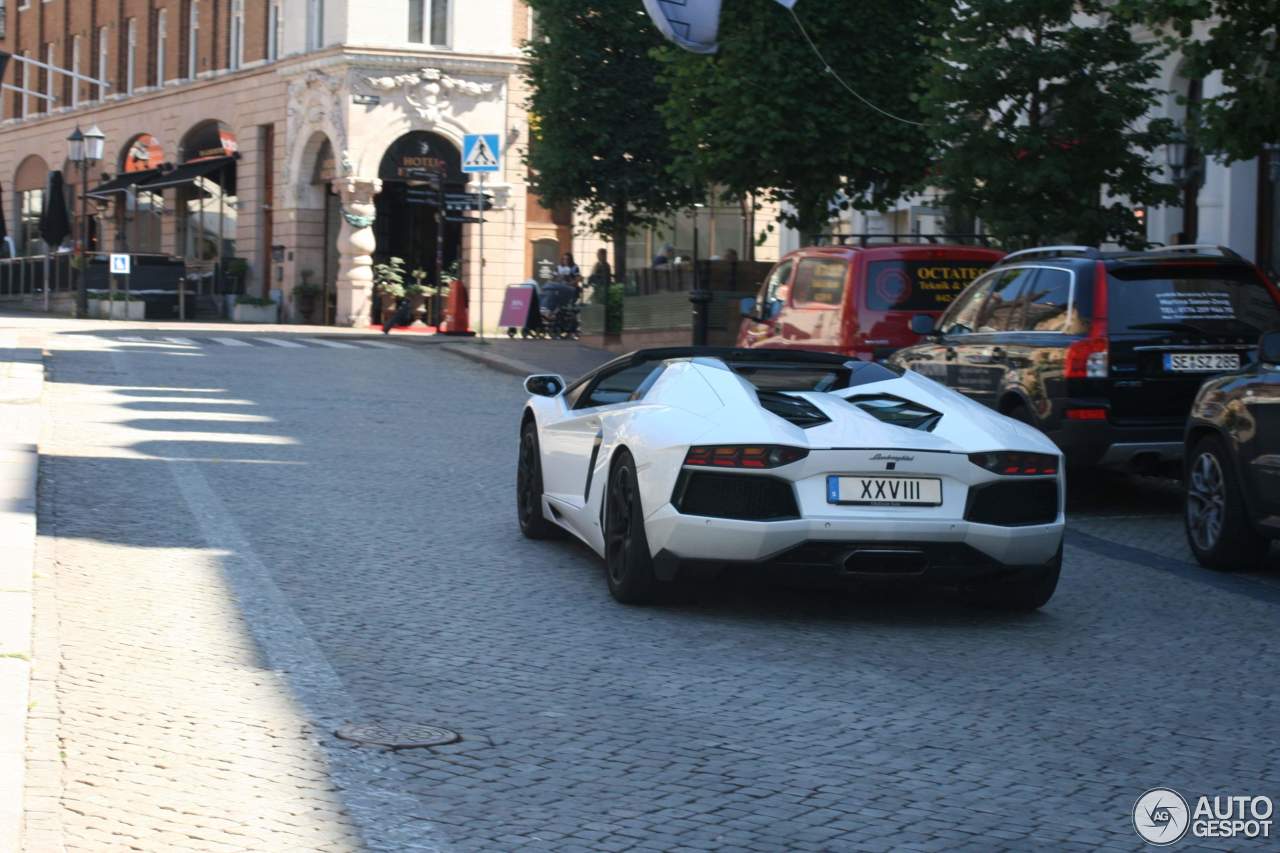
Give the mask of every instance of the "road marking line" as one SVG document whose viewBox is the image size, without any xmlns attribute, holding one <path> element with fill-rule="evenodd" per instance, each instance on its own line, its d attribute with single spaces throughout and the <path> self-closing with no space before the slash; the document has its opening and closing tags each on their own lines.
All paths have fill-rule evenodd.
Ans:
<svg viewBox="0 0 1280 853">
<path fill-rule="evenodd" d="M 174 344 L 187 345 L 196 345 L 196 343 L 193 339 L 178 337 L 166 337 L 164 340 Z"/>
<path fill-rule="evenodd" d="M 370 341 L 362 340 L 358 342 L 361 346 L 389 349 L 399 349 L 403 346 L 380 341 Z"/>
<path fill-rule="evenodd" d="M 211 338 L 209 339 L 223 345 L 237 347 L 252 347 L 252 344 L 242 340 L 234 338 Z"/>
<path fill-rule="evenodd" d="M 253 338 L 255 340 L 278 347 L 291 348 L 307 348 L 303 345 L 293 341 L 269 338 Z"/>
<path fill-rule="evenodd" d="M 306 340 L 311 343 L 321 346 L 336 348 L 359 348 L 350 344 L 314 338 L 307 338 Z"/>
<path fill-rule="evenodd" d="M 149 343 L 154 342 L 150 339 L 138 336 L 122 336 L 117 339 L 120 341 L 135 343 Z"/>
</svg>

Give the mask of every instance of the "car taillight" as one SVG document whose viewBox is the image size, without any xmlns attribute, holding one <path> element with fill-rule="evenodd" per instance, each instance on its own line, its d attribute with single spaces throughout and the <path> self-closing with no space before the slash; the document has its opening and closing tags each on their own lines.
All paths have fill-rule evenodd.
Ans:
<svg viewBox="0 0 1280 853">
<path fill-rule="evenodd" d="M 1073 409 L 1067 409 L 1065 414 L 1067 419 L 1072 420 L 1106 420 L 1107 416 L 1107 412 L 1105 408 L 1075 408 Z"/>
<path fill-rule="evenodd" d="M 1025 452 L 996 451 L 970 454 L 968 458 L 974 464 L 994 473 L 1004 475 L 1052 475 L 1057 473 L 1060 459 L 1056 455 Z"/>
<path fill-rule="evenodd" d="M 1091 337 L 1071 344 L 1067 347 L 1064 370 L 1064 379 L 1081 379 L 1106 378 L 1108 374 L 1108 360 L 1109 340 L 1105 337 Z"/>
<path fill-rule="evenodd" d="M 685 465 L 694 466 L 761 469 L 775 468 L 798 461 L 808 455 L 808 449 L 784 446 L 760 445 L 724 445 L 722 446 L 693 446 L 689 450 L 684 461 Z"/>
</svg>

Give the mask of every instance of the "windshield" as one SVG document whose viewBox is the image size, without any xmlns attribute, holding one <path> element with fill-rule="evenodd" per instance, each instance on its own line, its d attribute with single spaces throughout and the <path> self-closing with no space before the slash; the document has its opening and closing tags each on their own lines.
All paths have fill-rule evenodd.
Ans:
<svg viewBox="0 0 1280 853">
<path fill-rule="evenodd" d="M 1280 327 L 1280 307 L 1251 269 L 1220 266 L 1161 265 L 1113 269 L 1109 275 L 1108 325 L 1112 332 L 1157 332 L 1255 338 L 1264 331 Z"/>
</svg>

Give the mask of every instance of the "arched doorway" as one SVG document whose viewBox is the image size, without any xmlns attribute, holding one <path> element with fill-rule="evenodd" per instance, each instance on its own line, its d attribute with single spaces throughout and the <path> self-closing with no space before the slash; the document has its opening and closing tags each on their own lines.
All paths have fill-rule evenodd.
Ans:
<svg viewBox="0 0 1280 853">
<path fill-rule="evenodd" d="M 376 199 L 375 235 L 377 243 L 374 263 L 385 263 L 391 257 L 403 258 L 406 271 L 423 270 L 429 283 L 438 286 L 442 272 L 450 270 L 461 258 L 462 232 L 460 223 L 441 222 L 444 213 L 440 206 L 440 194 L 465 191 L 466 177 L 461 170 L 461 151 L 451 142 L 440 134 L 424 131 L 413 131 L 398 138 L 383 156 L 379 169 L 382 188 Z M 428 324 L 437 325 L 443 307 L 438 299 L 429 304 Z M 374 318 L 379 316 L 381 307 L 375 297 Z"/>
<path fill-rule="evenodd" d="M 320 293 L 303 295 L 295 300 L 294 309 L 302 319 L 309 323 L 330 325 L 336 317 L 337 274 L 339 256 L 337 240 L 341 224 L 341 204 L 333 186 L 336 170 L 335 152 L 329 137 L 318 130 L 307 142 L 301 160 L 303 165 L 298 184 L 297 219 L 307 227 L 299 234 L 297 245 L 297 283 L 320 287 Z"/>
<path fill-rule="evenodd" d="M 44 193 L 50 167 L 43 158 L 33 154 L 25 158 L 16 171 L 13 184 L 14 200 L 13 230 L 14 254 L 19 257 L 41 254 L 46 250 L 39 234 L 39 220 L 45 204 Z"/>
<path fill-rule="evenodd" d="M 122 149 L 118 163 L 118 173 L 126 182 L 136 178 L 136 182 L 125 183 L 115 199 L 116 249 L 136 253 L 161 253 L 164 204 L 162 193 L 138 186 L 158 175 L 164 159 L 162 144 L 153 134 L 143 132 L 134 136 Z"/>
</svg>

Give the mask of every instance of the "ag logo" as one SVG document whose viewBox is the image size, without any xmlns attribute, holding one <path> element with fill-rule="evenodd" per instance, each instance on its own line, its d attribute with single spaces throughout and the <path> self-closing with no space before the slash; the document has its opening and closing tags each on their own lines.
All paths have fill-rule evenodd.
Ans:
<svg viewBox="0 0 1280 853">
<path fill-rule="evenodd" d="M 1153 788 L 1142 794 L 1134 804 L 1132 817 L 1134 828 L 1143 840 L 1153 845 L 1162 846 L 1170 845 L 1182 839 L 1188 830 L 1190 813 L 1186 800 L 1176 791 L 1166 788 Z"/>
</svg>

